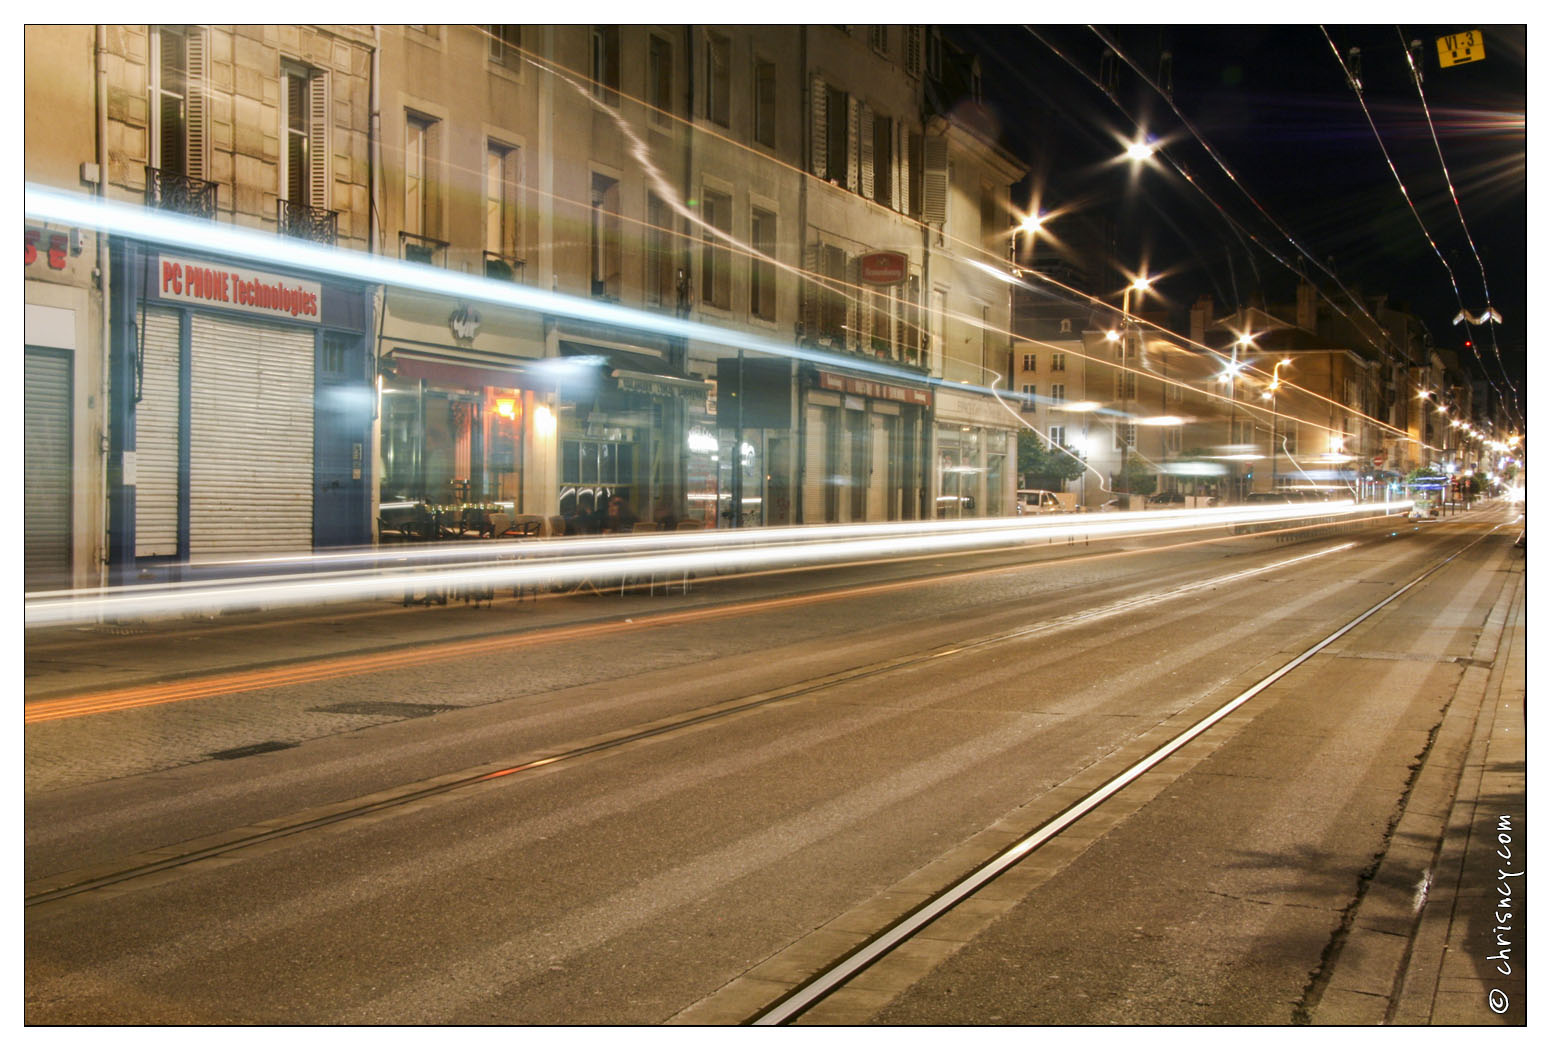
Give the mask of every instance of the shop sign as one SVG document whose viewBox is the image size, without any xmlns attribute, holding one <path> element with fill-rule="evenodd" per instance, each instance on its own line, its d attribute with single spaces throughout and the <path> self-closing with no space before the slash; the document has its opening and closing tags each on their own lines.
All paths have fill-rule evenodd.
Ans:
<svg viewBox="0 0 1551 1051">
<path fill-rule="evenodd" d="M 819 386 L 824 389 L 879 399 L 924 406 L 931 406 L 931 395 L 930 391 L 819 371 Z"/>
<path fill-rule="evenodd" d="M 896 285 L 905 281 L 908 275 L 908 257 L 903 253 L 888 251 L 880 251 L 865 254 L 859 257 L 859 266 L 860 280 L 866 284 L 886 286 Z"/>
<path fill-rule="evenodd" d="M 454 336 L 459 340 L 472 341 L 478 334 L 482 321 L 481 315 L 467 304 L 462 304 L 449 316 L 449 326 Z"/>
<path fill-rule="evenodd" d="M 316 322 L 320 320 L 322 285 L 318 282 L 295 280 L 249 268 L 163 255 L 158 262 L 157 297 L 163 300 L 201 302 L 264 316 L 287 316 L 295 319 Z"/>
<path fill-rule="evenodd" d="M 72 230 L 68 233 L 31 226 L 25 226 L 24 265 L 28 267 L 41 260 L 52 270 L 65 270 L 70 255 L 79 255 L 81 251 L 79 230 Z"/>
</svg>

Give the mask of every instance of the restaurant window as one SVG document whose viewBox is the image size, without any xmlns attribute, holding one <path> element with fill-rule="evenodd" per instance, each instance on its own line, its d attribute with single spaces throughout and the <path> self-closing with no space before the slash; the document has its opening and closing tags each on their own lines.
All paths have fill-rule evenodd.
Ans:
<svg viewBox="0 0 1551 1051">
<path fill-rule="evenodd" d="M 649 38 L 648 53 L 648 101 L 652 109 L 651 118 L 655 123 L 664 124 L 674 112 L 672 47 L 670 42 L 654 35 Z"/>
<path fill-rule="evenodd" d="M 382 484 L 380 492 L 384 529 L 400 526 L 412 516 L 400 513 L 420 503 L 435 508 L 487 508 L 500 504 L 510 511 L 521 512 L 523 393 L 514 388 L 437 386 L 404 377 L 386 377 L 382 392 Z M 445 525 L 462 520 L 462 514 L 443 521 Z"/>
<path fill-rule="evenodd" d="M 777 250 L 776 239 L 776 218 L 774 214 L 754 207 L 751 217 L 751 240 L 754 251 L 750 258 L 750 311 L 753 316 L 765 320 L 774 320 L 776 316 L 775 255 Z"/>
<path fill-rule="evenodd" d="M 592 92 L 595 97 L 612 106 L 619 105 L 620 71 L 619 33 L 618 26 L 594 26 L 592 30 L 591 65 Z"/>
<path fill-rule="evenodd" d="M 728 37 L 708 32 L 706 39 L 706 115 L 709 120 L 724 127 L 730 122 L 730 78 L 731 44 Z"/>
<path fill-rule="evenodd" d="M 725 236 L 731 232 L 731 199 L 728 195 L 707 190 L 702 195 L 702 212 L 705 223 L 703 235 L 701 289 L 703 302 L 720 309 L 729 309 L 731 304 L 731 250 Z"/>
<path fill-rule="evenodd" d="M 754 67 L 754 139 L 761 145 L 773 148 L 776 144 L 776 68 L 773 62 L 756 59 Z"/>
<path fill-rule="evenodd" d="M 592 186 L 589 233 L 590 244 L 591 294 L 617 300 L 620 295 L 621 273 L 621 227 L 618 180 L 594 172 L 592 179 Z"/>
</svg>

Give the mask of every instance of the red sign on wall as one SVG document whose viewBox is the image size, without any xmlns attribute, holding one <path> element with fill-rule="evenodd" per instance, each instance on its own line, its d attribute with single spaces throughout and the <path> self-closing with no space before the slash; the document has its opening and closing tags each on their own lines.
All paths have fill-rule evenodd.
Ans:
<svg viewBox="0 0 1551 1051">
<path fill-rule="evenodd" d="M 866 284 L 886 286 L 900 284 L 907 279 L 909 260 L 905 254 L 891 251 L 878 251 L 859 256 L 860 280 Z"/>
</svg>

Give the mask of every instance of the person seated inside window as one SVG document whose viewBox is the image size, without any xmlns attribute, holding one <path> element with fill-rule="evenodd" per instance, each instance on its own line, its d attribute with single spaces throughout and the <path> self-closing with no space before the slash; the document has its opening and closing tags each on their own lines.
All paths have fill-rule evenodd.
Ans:
<svg viewBox="0 0 1551 1051">
<path fill-rule="evenodd" d="M 609 501 L 606 513 L 602 523 L 602 532 L 608 533 L 629 532 L 636 521 L 637 517 L 624 501 L 623 497 L 615 495 Z"/>
</svg>

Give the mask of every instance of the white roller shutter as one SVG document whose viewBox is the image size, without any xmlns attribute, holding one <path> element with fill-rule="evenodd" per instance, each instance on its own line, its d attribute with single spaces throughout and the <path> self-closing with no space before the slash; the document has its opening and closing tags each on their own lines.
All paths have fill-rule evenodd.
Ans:
<svg viewBox="0 0 1551 1051">
<path fill-rule="evenodd" d="M 806 444 L 803 481 L 803 493 L 802 510 L 804 523 L 812 524 L 825 522 L 825 491 L 827 483 L 827 448 L 828 444 L 827 413 L 823 407 L 809 404 L 806 410 Z"/>
<path fill-rule="evenodd" d="M 71 531 L 71 358 L 70 353 L 26 348 L 24 358 L 24 586 L 28 589 L 67 587 L 70 583 Z"/>
<path fill-rule="evenodd" d="M 195 316 L 192 323 L 190 474 L 190 559 L 197 560 L 254 552 L 311 551 L 313 518 L 313 412 L 314 334 L 308 330 Z"/>
<path fill-rule="evenodd" d="M 180 332 L 179 313 L 147 309 L 144 314 L 140 336 L 142 360 L 142 397 L 135 409 L 135 556 L 177 556 L 179 500 L 179 435 L 180 401 L 179 380 Z"/>
</svg>

